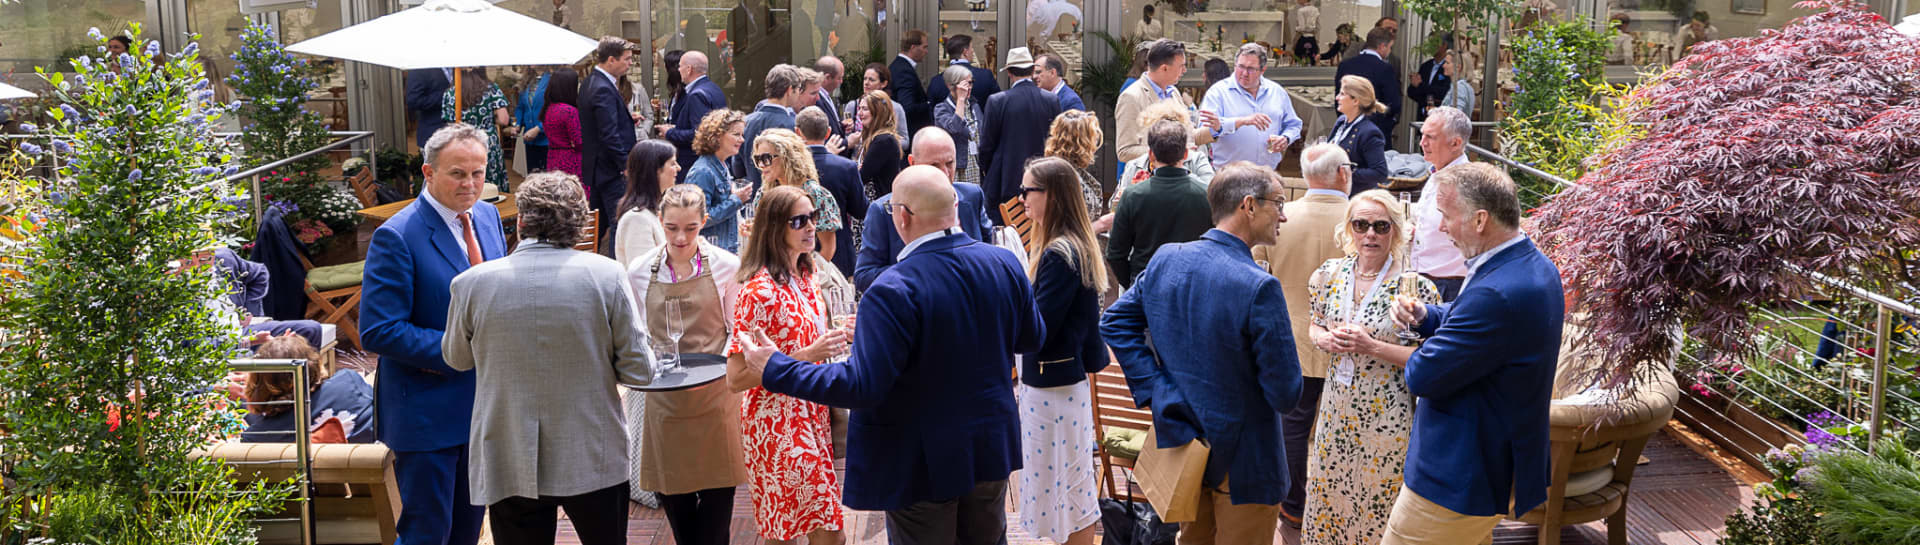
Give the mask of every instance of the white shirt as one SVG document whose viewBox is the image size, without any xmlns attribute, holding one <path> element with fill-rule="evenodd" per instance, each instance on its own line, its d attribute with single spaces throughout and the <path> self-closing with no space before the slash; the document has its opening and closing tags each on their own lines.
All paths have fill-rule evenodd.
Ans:
<svg viewBox="0 0 1920 545">
<path fill-rule="evenodd" d="M 1470 272 L 1460 251 L 1453 243 L 1451 237 L 1439 230 L 1443 219 L 1437 207 L 1437 185 L 1431 182 L 1431 176 L 1423 188 L 1414 209 L 1416 223 L 1410 264 L 1414 270 L 1436 277 L 1464 277 Z M 1442 168 L 1468 163 L 1467 156 L 1463 153 Z"/>
<path fill-rule="evenodd" d="M 1385 60 L 1376 50 L 1372 49 L 1364 49 L 1360 52 L 1363 54 L 1369 54 L 1381 59 Z"/>
<path fill-rule="evenodd" d="M 1526 239 L 1526 234 L 1518 233 L 1513 237 L 1497 246 L 1481 253 L 1466 261 L 1469 271 L 1465 279 L 1462 283 L 1462 291 L 1469 285 L 1481 266 L 1502 251 Z"/>
<path fill-rule="evenodd" d="M 614 85 L 617 90 L 618 86 L 617 78 L 596 65 L 593 69 L 596 72 L 601 74 L 607 78 L 610 83 Z"/>
<path fill-rule="evenodd" d="M 1295 15 L 1296 19 L 1295 30 L 1297 34 L 1311 36 L 1317 33 L 1319 13 L 1319 9 L 1313 5 L 1297 6 Z"/>
<path fill-rule="evenodd" d="M 423 190 L 420 195 L 420 199 L 428 204 L 441 218 L 449 228 L 462 256 L 469 255 L 466 244 L 466 231 L 458 217 L 460 213 L 450 209 L 435 200 L 431 193 Z M 471 215 L 468 222 L 472 221 Z"/>
<path fill-rule="evenodd" d="M 896 259 L 896 263 L 903 260 L 912 252 L 923 244 L 939 238 L 956 234 L 962 231 L 957 227 L 950 227 L 946 229 L 926 234 L 919 237 L 910 242 L 901 250 Z"/>
<path fill-rule="evenodd" d="M 897 55 L 898 58 L 904 59 L 908 61 L 913 68 L 917 69 L 918 62 L 907 56 L 903 53 Z"/>
</svg>

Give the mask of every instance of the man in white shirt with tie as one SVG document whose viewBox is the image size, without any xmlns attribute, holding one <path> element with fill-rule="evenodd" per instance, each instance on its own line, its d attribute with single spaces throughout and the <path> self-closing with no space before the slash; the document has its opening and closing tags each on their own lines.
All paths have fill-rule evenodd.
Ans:
<svg viewBox="0 0 1920 545">
<path fill-rule="evenodd" d="M 1437 184 L 1426 183 L 1414 207 L 1415 230 L 1410 263 L 1414 269 L 1429 278 L 1441 292 L 1443 301 L 1451 301 L 1458 295 L 1468 271 L 1464 258 L 1449 236 L 1440 230 L 1442 219 L 1437 207 Z M 1421 145 L 1424 157 L 1436 172 L 1457 165 L 1469 162 L 1465 154 L 1466 141 L 1471 137 L 1472 128 L 1470 120 L 1464 112 L 1452 107 L 1437 107 L 1430 110 L 1421 130 Z"/>
</svg>

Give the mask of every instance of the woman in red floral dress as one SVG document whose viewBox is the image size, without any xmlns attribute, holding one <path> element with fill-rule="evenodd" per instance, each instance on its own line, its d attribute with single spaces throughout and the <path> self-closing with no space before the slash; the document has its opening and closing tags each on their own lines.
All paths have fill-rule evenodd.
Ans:
<svg viewBox="0 0 1920 545">
<path fill-rule="evenodd" d="M 744 242 L 740 277 L 743 283 L 732 321 L 732 339 L 728 345 L 730 387 L 746 392 L 742 402 L 742 432 L 758 534 L 773 543 L 790 543 L 805 535 L 811 545 L 839 545 L 843 543 L 841 497 L 834 470 L 829 407 L 770 392 L 735 381 L 744 376 L 745 363 L 740 336 L 764 334 L 778 349 L 799 360 L 819 362 L 846 350 L 851 335 L 844 329 L 828 330 L 824 302 L 814 283 L 811 253 L 816 241 L 811 200 L 797 186 L 771 188 L 762 195 L 749 237 Z"/>
</svg>

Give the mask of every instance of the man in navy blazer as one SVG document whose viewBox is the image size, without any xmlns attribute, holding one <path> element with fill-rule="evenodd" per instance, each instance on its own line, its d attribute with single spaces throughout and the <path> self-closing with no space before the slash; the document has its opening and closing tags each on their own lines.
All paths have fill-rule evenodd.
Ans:
<svg viewBox="0 0 1920 545">
<path fill-rule="evenodd" d="M 1373 86 L 1376 93 L 1376 100 L 1387 107 L 1387 113 L 1368 116 L 1387 138 L 1389 150 L 1394 147 L 1393 133 L 1399 120 L 1402 103 L 1402 89 L 1400 76 L 1386 58 L 1394 42 L 1394 30 L 1384 27 L 1377 27 L 1368 32 L 1362 51 L 1338 65 L 1334 81 L 1336 93 L 1340 86 L 1339 79 L 1347 75 L 1358 75 L 1368 80 Z"/>
<path fill-rule="evenodd" d="M 910 134 L 918 134 L 921 129 L 933 125 L 933 103 L 929 100 L 918 74 L 918 64 L 926 56 L 928 36 L 924 30 L 910 29 L 903 33 L 901 40 L 901 53 L 889 64 L 891 98 L 903 107 L 907 118 L 905 122 Z"/>
<path fill-rule="evenodd" d="M 1053 120 L 1062 112 L 1058 98 L 1039 87 L 1032 79 L 1035 63 L 1028 49 L 1020 46 L 1009 51 L 1005 69 L 1013 80 L 1007 91 L 992 96 L 986 103 L 984 124 L 981 130 L 981 142 L 978 146 L 982 187 L 985 193 L 987 210 L 995 225 L 1006 224 L 999 212 L 999 205 L 1013 198 L 1022 181 L 1026 160 L 1043 154 Z"/>
<path fill-rule="evenodd" d="M 1151 408 L 1157 448 L 1174 448 L 1202 438 L 1211 446 L 1201 483 L 1199 518 L 1182 526 L 1180 542 L 1228 545 L 1271 545 L 1282 502 L 1289 489 L 1289 478 L 1280 415 L 1296 406 L 1303 382 L 1281 283 L 1252 260 L 1252 246 L 1275 244 L 1278 224 L 1285 221 L 1283 185 L 1272 169 L 1237 162 L 1221 171 L 1206 190 L 1214 227 L 1196 241 L 1164 245 L 1132 287 L 1102 317 L 1101 332 L 1123 370 L 1137 406 Z"/>
<path fill-rule="evenodd" d="M 668 123 L 655 127 L 676 149 L 676 159 L 681 167 L 675 183 L 683 182 L 697 157 L 691 145 L 699 124 L 710 111 L 727 108 L 727 100 L 722 89 L 708 77 L 709 61 L 703 52 L 689 50 L 683 55 L 679 67 L 683 80 L 688 82 L 684 98 L 674 103 Z"/>
<path fill-rule="evenodd" d="M 863 224 L 863 234 L 853 276 L 857 290 L 864 291 L 886 270 L 897 262 L 899 254 L 907 244 L 895 229 L 886 206 L 891 197 L 883 196 L 869 204 Z M 915 165 L 930 165 L 941 171 L 950 182 L 954 180 L 956 148 L 951 136 L 938 127 L 929 127 L 914 135 L 909 162 Z M 991 225 L 985 213 L 983 193 L 978 185 L 962 182 L 951 182 L 958 197 L 958 220 L 961 231 L 976 240 L 986 241 L 986 228 Z"/>
<path fill-rule="evenodd" d="M 1469 272 L 1454 302 L 1424 306 L 1402 301 L 1394 306 L 1395 319 L 1402 324 L 1418 324 L 1416 331 L 1427 339 L 1407 361 L 1405 376 L 1410 392 L 1418 397 L 1405 470 L 1405 481 L 1388 521 L 1383 544 L 1483 542 L 1505 513 L 1525 513 L 1544 502 L 1549 484 L 1549 404 L 1559 352 L 1565 308 L 1559 270 L 1518 230 L 1521 206 L 1512 181 L 1499 169 L 1479 162 L 1451 166 L 1433 175 L 1443 228 L 1466 257 Z"/>
<path fill-rule="evenodd" d="M 840 137 L 842 146 L 847 135 L 843 122 L 843 115 L 833 96 L 833 91 L 840 88 L 845 71 L 843 62 L 832 56 L 821 56 L 812 65 L 813 70 L 820 73 L 822 78 L 819 88 L 815 90 L 815 96 L 812 105 L 821 109 L 826 114 L 831 137 Z"/>
<path fill-rule="evenodd" d="M 451 70 L 446 68 L 425 68 L 405 71 L 406 90 L 405 101 L 409 112 L 416 118 L 416 145 L 423 148 L 430 137 L 447 123 L 442 117 L 443 100 L 445 91 L 451 87 Z"/>
<path fill-rule="evenodd" d="M 627 155 L 636 143 L 634 120 L 618 90 L 617 80 L 624 77 L 631 65 L 633 54 L 629 42 L 621 38 L 608 36 L 601 39 L 594 52 L 595 66 L 582 75 L 581 90 L 578 97 L 582 136 L 583 183 L 590 191 L 590 203 L 599 213 L 598 228 L 603 235 L 619 217 L 616 213 L 618 202 L 625 194 L 626 182 L 624 172 Z"/>
<path fill-rule="evenodd" d="M 452 279 L 471 266 L 506 254 L 499 213 L 493 205 L 478 201 L 487 172 L 486 136 L 479 129 L 455 122 L 434 135 L 423 149 L 425 189 L 417 199 L 375 230 L 365 263 L 360 338 L 366 349 L 379 355 L 377 426 L 380 440 L 396 453 L 394 471 L 402 506 L 397 526 L 399 545 L 472 545 L 478 541 L 484 508 L 471 505 L 467 448 L 475 391 L 475 373 L 456 371 L 445 363 L 441 350 Z"/>
<path fill-rule="evenodd" d="M 806 142 L 814 160 L 820 183 L 832 196 L 839 205 L 842 226 L 850 226 L 836 231 L 836 252 L 830 259 L 843 275 L 850 278 L 854 276 L 856 254 L 851 226 L 856 214 L 868 207 L 858 170 L 858 166 L 854 161 L 834 154 L 825 144 L 831 133 L 827 121 L 830 117 L 817 106 L 809 106 L 798 114 L 795 123 L 797 132 Z"/>
<path fill-rule="evenodd" d="M 886 511 L 889 542 L 898 545 L 992 545 L 1004 538 L 1007 478 L 1021 467 L 1019 418 L 1012 392 L 1013 354 L 1039 349 L 1045 332 L 1025 271 L 1013 253 L 961 234 L 955 212 L 957 195 L 943 173 L 926 165 L 905 169 L 895 183 L 892 226 L 913 239 L 900 263 L 881 276 L 861 299 L 851 358 L 847 362 L 817 365 L 774 353 L 764 334 L 746 344 L 748 383 L 759 383 L 769 391 L 837 407 L 851 407 L 843 504 L 854 509 Z"/>
<path fill-rule="evenodd" d="M 958 34 L 945 39 L 944 46 L 950 65 L 965 65 L 973 75 L 973 85 L 970 99 L 976 104 L 986 104 L 989 98 L 1000 91 L 994 72 L 974 64 L 976 55 L 971 45 L 972 37 L 966 34 Z M 937 106 L 947 100 L 950 93 L 949 84 L 945 81 L 943 73 L 936 73 L 930 80 L 927 87 L 927 95 L 929 102 Z"/>
</svg>

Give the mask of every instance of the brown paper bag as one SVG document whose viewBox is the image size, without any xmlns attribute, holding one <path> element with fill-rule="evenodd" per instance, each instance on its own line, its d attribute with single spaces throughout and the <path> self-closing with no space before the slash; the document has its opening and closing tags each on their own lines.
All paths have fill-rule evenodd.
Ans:
<svg viewBox="0 0 1920 545">
<path fill-rule="evenodd" d="M 1148 500 L 1164 522 L 1188 522 L 1196 519 L 1202 480 L 1210 448 L 1202 439 L 1196 439 L 1178 447 L 1167 449 L 1157 447 L 1156 431 L 1150 427 L 1137 460 L 1135 473 Z"/>
</svg>

